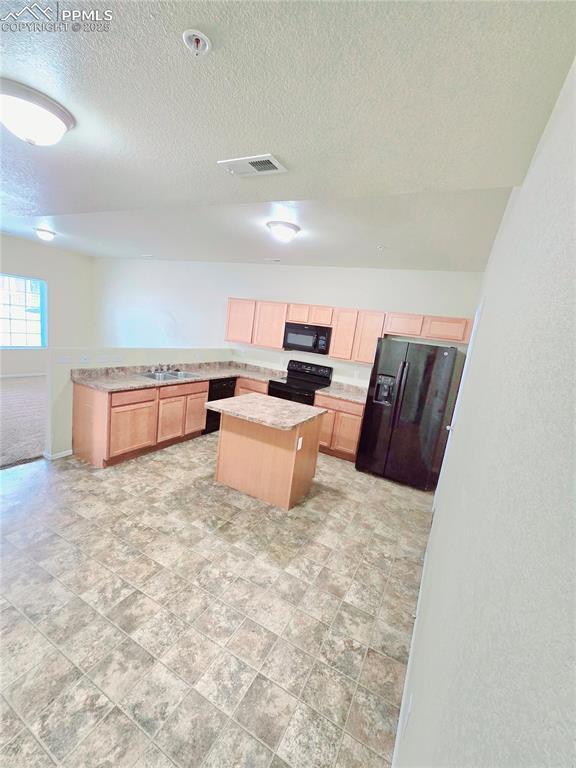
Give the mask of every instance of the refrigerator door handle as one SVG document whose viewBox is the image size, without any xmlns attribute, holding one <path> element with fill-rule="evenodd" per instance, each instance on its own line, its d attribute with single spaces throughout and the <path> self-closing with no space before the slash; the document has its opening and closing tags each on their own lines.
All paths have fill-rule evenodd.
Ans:
<svg viewBox="0 0 576 768">
<path fill-rule="evenodd" d="M 403 361 L 400 366 L 397 379 L 398 383 L 396 391 L 396 397 L 394 407 L 394 413 L 392 421 L 392 429 L 396 428 L 400 418 L 400 414 L 405 390 L 410 363 L 406 361 Z"/>
</svg>

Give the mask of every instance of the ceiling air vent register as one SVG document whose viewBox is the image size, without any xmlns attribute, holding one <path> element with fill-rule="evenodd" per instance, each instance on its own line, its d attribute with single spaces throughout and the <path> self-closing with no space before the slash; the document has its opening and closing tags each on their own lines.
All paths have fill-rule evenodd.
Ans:
<svg viewBox="0 0 576 768">
<path fill-rule="evenodd" d="M 218 161 L 217 164 L 232 174 L 241 177 L 275 174 L 287 172 L 287 170 L 272 154 L 262 154 L 264 155 L 251 156 Z"/>
</svg>

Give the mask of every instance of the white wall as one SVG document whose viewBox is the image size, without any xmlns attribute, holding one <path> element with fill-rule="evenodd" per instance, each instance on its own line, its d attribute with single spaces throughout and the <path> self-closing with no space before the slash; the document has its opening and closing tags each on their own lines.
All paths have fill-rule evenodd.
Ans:
<svg viewBox="0 0 576 768">
<path fill-rule="evenodd" d="M 100 346 L 165 346 L 180 347 L 221 345 L 224 339 L 227 297 L 231 296 L 400 311 L 472 317 L 476 308 L 482 277 L 481 273 L 303 267 L 262 264 L 214 264 L 193 262 L 97 259 L 95 263 L 95 284 L 98 297 L 97 342 Z"/>
<path fill-rule="evenodd" d="M 86 255 L 19 238 L 3 235 L 0 240 L 0 270 L 4 273 L 44 279 L 47 283 L 48 323 L 48 347 L 84 347 L 92 345 L 94 312 L 93 301 L 92 259 Z M 46 350 L 1 350 L 0 355 L 1 374 L 18 374 L 45 373 L 48 359 Z"/>
<path fill-rule="evenodd" d="M 404 696 L 394 766 L 432 768 L 560 768 L 574 764 L 575 666 L 575 447 L 574 443 L 575 283 L 576 122 L 574 113 L 576 73 L 573 67 L 522 187 L 513 194 L 491 254 L 483 288 L 483 310 L 469 358 L 455 423 L 435 501 L 435 512 Z"/>
</svg>

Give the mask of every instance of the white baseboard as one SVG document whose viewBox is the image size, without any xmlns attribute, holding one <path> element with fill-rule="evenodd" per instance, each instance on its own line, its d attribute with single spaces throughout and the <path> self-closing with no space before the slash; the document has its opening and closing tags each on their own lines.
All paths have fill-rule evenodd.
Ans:
<svg viewBox="0 0 576 768">
<path fill-rule="evenodd" d="M 66 457 L 71 456 L 73 452 L 72 449 L 53 454 L 46 452 L 43 453 L 44 458 L 50 460 L 54 460 Z"/>
</svg>

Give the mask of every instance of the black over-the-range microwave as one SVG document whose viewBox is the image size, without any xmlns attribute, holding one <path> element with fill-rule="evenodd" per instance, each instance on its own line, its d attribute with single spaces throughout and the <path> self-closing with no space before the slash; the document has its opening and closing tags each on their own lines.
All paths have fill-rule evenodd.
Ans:
<svg viewBox="0 0 576 768">
<path fill-rule="evenodd" d="M 296 323 L 286 323 L 284 333 L 283 348 L 287 350 L 294 350 L 303 351 L 320 354 L 328 354 L 330 344 L 331 328 L 319 326 Z"/>
</svg>

